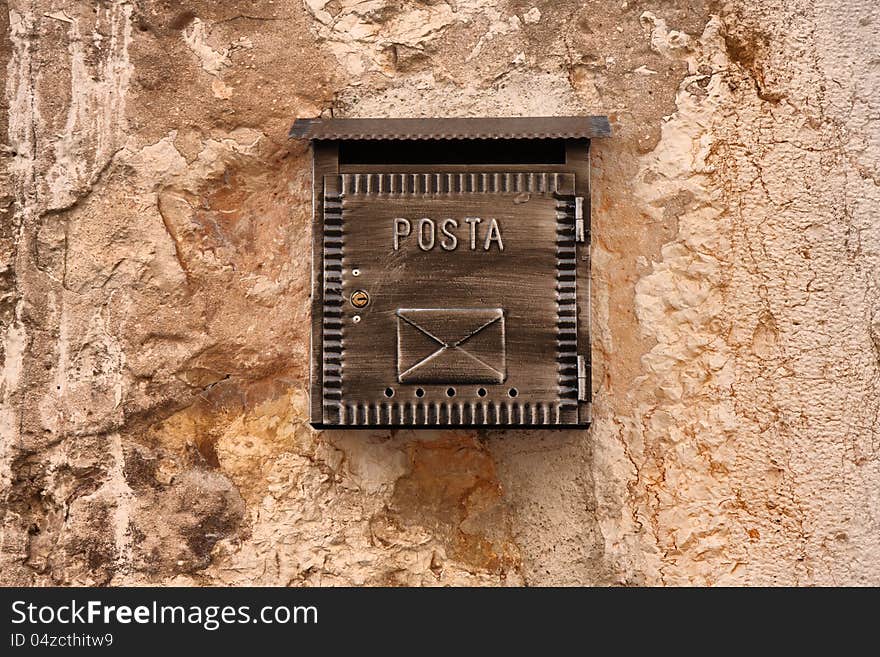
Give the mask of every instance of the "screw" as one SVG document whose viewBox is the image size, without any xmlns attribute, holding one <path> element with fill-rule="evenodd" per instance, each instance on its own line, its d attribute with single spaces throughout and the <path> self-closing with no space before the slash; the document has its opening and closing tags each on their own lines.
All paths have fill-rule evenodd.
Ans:
<svg viewBox="0 0 880 657">
<path fill-rule="evenodd" d="M 360 271 L 358 268 L 354 268 L 351 273 L 352 273 L 352 275 L 356 277 L 360 275 L 361 272 Z"/>
<path fill-rule="evenodd" d="M 354 315 L 352 318 L 353 323 L 357 324 L 358 323 L 361 321 L 361 316 L 359 315 Z"/>
<path fill-rule="evenodd" d="M 356 290 L 351 294 L 350 298 L 350 302 L 354 307 L 359 309 L 364 308 L 369 304 L 369 296 L 366 291 L 362 290 Z"/>
</svg>

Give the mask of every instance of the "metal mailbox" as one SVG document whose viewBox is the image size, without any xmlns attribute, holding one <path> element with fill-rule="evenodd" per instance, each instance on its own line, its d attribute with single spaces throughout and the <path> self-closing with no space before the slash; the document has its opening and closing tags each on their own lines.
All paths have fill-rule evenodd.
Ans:
<svg viewBox="0 0 880 657">
<path fill-rule="evenodd" d="M 296 120 L 290 136 L 313 140 L 312 326 L 311 333 L 311 423 L 318 427 L 547 427 L 588 426 L 590 418 L 589 251 L 590 227 L 590 139 L 611 135 L 606 116 L 581 117 L 462 119 L 332 119 Z"/>
</svg>

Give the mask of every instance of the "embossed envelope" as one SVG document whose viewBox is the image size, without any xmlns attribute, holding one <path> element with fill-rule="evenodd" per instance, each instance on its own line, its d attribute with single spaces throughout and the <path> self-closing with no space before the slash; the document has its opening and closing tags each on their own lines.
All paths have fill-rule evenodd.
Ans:
<svg viewBox="0 0 880 657">
<path fill-rule="evenodd" d="M 499 308 L 403 309 L 397 309 L 398 333 L 398 382 L 403 383 L 503 383 L 506 377 L 504 312 Z"/>
</svg>

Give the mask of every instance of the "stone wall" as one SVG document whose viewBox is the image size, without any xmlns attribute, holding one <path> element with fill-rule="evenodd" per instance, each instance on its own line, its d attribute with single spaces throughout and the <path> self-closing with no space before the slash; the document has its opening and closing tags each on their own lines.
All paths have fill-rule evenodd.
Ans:
<svg viewBox="0 0 880 657">
<path fill-rule="evenodd" d="M 880 45 L 880 6 L 869 0 L 710 1 L 486 0 L 190 0 L 10 0 L 0 15 L 0 70 L 6 72 L 0 126 L 0 582 L 7 585 L 83 584 L 472 585 L 880 584 Z M 616 136 L 594 144 L 593 291 L 594 423 L 590 431 L 315 432 L 307 426 L 310 157 L 306 145 L 285 139 L 294 117 L 335 116 L 452 116 L 608 114 Z"/>
</svg>

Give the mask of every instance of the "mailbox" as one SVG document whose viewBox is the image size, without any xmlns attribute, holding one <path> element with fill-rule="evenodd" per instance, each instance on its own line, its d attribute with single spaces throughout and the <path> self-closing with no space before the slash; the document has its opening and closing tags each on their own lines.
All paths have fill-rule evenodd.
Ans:
<svg viewBox="0 0 880 657">
<path fill-rule="evenodd" d="M 311 424 L 325 428 L 488 426 L 492 427 L 570 427 L 590 424 L 589 242 L 590 238 L 590 139 L 611 135 L 606 116 L 542 118 L 352 119 L 296 120 L 290 136 L 311 140 L 313 148 L 312 315 L 311 340 Z"/>
</svg>

